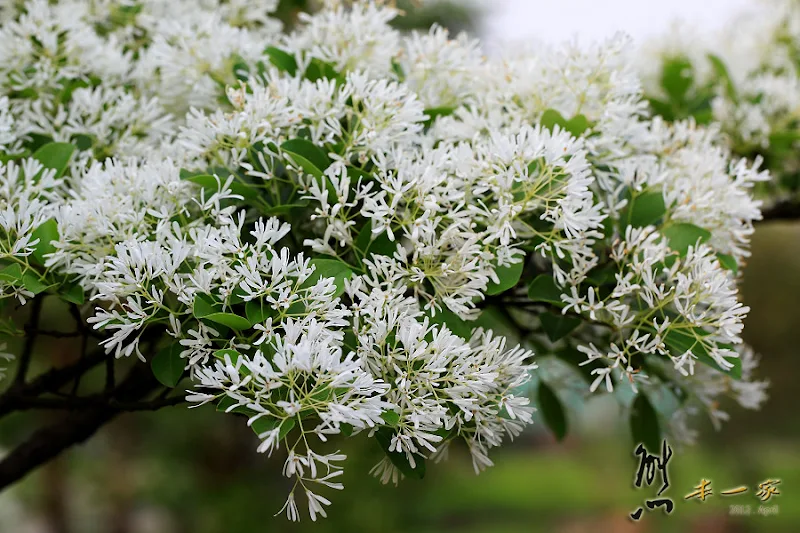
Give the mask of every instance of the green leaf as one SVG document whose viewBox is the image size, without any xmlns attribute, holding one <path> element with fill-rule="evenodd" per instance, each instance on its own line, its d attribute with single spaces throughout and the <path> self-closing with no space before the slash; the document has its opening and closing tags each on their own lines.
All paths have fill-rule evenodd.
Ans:
<svg viewBox="0 0 800 533">
<path fill-rule="evenodd" d="M 85 301 L 85 296 L 83 288 L 77 283 L 69 283 L 64 285 L 59 293 L 61 297 L 64 301 L 78 305 L 82 305 Z"/>
<path fill-rule="evenodd" d="M 196 318 L 201 319 L 206 317 L 221 310 L 221 305 L 214 301 L 210 296 L 203 294 L 196 294 L 193 306 L 193 314 Z"/>
<path fill-rule="evenodd" d="M 769 141 L 770 149 L 785 157 L 784 153 L 792 151 L 796 143 L 800 142 L 800 131 L 786 130 L 782 130 L 778 131 L 773 131 L 769 136 Z"/>
<path fill-rule="evenodd" d="M 627 206 L 623 215 L 623 220 L 627 220 L 628 225 L 635 227 L 642 227 L 654 224 L 662 218 L 666 212 L 666 208 L 662 192 L 657 191 L 647 192 L 632 198 Z"/>
<path fill-rule="evenodd" d="M 345 288 L 344 284 L 344 280 L 349 279 L 354 273 L 347 264 L 337 259 L 325 259 L 319 258 L 310 260 L 310 265 L 314 266 L 314 273 L 303 283 L 302 287 L 311 287 L 323 278 L 333 278 L 337 289 L 333 297 L 337 297 L 344 293 Z"/>
<path fill-rule="evenodd" d="M 390 240 L 388 234 L 385 232 L 373 236 L 371 220 L 368 220 L 359 232 L 356 238 L 354 245 L 357 254 L 361 260 L 368 259 L 373 255 L 392 256 L 397 248 L 397 244 Z"/>
<path fill-rule="evenodd" d="M 236 413 L 245 415 L 249 417 L 253 416 L 255 413 L 251 410 L 241 405 L 237 404 L 237 401 L 232 398 L 228 396 L 223 396 L 219 401 L 216 406 L 216 411 L 221 412 Z M 226 411 L 234 405 L 238 406 L 234 408 L 230 411 Z"/>
<path fill-rule="evenodd" d="M 676 103 L 683 102 L 689 89 L 692 85 L 694 81 L 693 67 L 689 61 L 685 58 L 673 58 L 665 63 L 662 71 L 661 82 L 662 87 L 671 100 Z"/>
<path fill-rule="evenodd" d="M 55 142 L 52 137 L 35 133 L 30 133 L 28 136 L 30 141 L 26 143 L 27 148 L 31 153 L 35 153 L 39 149 L 47 144 Z M 31 88 L 30 96 L 35 97 L 37 93 Z"/>
<path fill-rule="evenodd" d="M 556 342 L 566 336 L 581 324 L 581 320 L 578 318 L 546 312 L 540 316 L 543 328 L 548 337 L 552 342 Z"/>
<path fill-rule="evenodd" d="M 269 431 L 273 430 L 277 427 L 280 427 L 279 435 L 279 439 L 284 439 L 288 434 L 296 425 L 296 421 L 294 418 L 280 419 L 262 417 L 257 419 L 252 423 L 251 428 L 257 436 Z"/>
<path fill-rule="evenodd" d="M 400 415 L 394 411 L 388 410 L 381 413 L 381 417 L 389 426 L 393 427 L 397 427 L 400 421 Z"/>
<path fill-rule="evenodd" d="M 543 419 L 558 441 L 562 441 L 566 435 L 567 431 L 567 421 L 565 412 L 561 402 L 552 389 L 543 382 L 540 382 L 538 388 L 538 406 L 542 413 Z"/>
<path fill-rule="evenodd" d="M 264 52 L 269 58 L 271 63 L 280 70 L 286 72 L 292 77 L 296 75 L 297 69 L 297 63 L 295 57 L 285 51 L 275 47 L 269 46 L 271 47 L 266 48 Z"/>
<path fill-rule="evenodd" d="M 38 273 L 30 269 L 22 273 L 22 281 L 23 285 L 26 289 L 34 294 L 39 294 L 45 291 L 54 285 L 49 285 L 42 281 Z"/>
<path fill-rule="evenodd" d="M 14 337 L 21 337 L 25 335 L 25 331 L 19 328 L 11 317 L 0 317 L 0 335 Z"/>
<path fill-rule="evenodd" d="M 343 83 L 344 79 L 337 71 L 335 65 L 329 62 L 323 61 L 318 58 L 312 58 L 307 67 L 304 73 L 304 77 L 310 81 L 314 82 L 321 79 L 335 80 L 338 82 Z"/>
<path fill-rule="evenodd" d="M 575 116 L 564 124 L 564 129 L 571 133 L 574 137 L 580 137 L 584 132 L 590 128 L 590 124 L 587 118 L 584 115 L 580 114 Z"/>
<path fill-rule="evenodd" d="M 401 64 L 394 59 L 392 59 L 391 66 L 392 70 L 399 81 L 404 81 L 406 77 L 404 70 Z"/>
<path fill-rule="evenodd" d="M 369 247 L 372 242 L 372 222 L 369 218 L 357 235 L 354 244 L 355 251 L 363 258 L 366 258 Z"/>
<path fill-rule="evenodd" d="M 0 154 L 0 163 L 5 164 L 11 161 L 15 161 L 24 157 L 28 154 L 27 150 L 19 153 L 13 154 Z"/>
<path fill-rule="evenodd" d="M 338 201 L 336 190 L 329 178 L 324 175 L 324 171 L 327 169 L 331 162 L 328 156 L 321 148 L 309 141 L 304 139 L 297 138 L 284 142 L 281 146 L 281 150 L 288 161 L 300 167 L 305 173 L 315 177 L 320 188 L 327 192 L 329 203 L 335 203 Z"/>
<path fill-rule="evenodd" d="M 709 355 L 707 361 L 700 360 L 706 364 L 715 368 L 716 368 L 727 375 L 731 378 L 737 380 L 742 380 L 742 361 L 741 357 L 728 357 L 724 359 L 733 365 L 729 370 L 723 370 Z M 719 348 L 733 350 L 733 345 L 718 345 Z"/>
<path fill-rule="evenodd" d="M 185 175 L 181 178 L 199 185 L 204 189 L 213 193 L 218 192 L 227 178 L 217 177 L 205 174 L 197 175 Z M 234 178 L 229 186 L 231 193 L 242 196 L 246 201 L 260 196 L 258 190 Z"/>
<path fill-rule="evenodd" d="M 75 149 L 74 145 L 67 143 L 48 143 L 36 150 L 32 157 L 38 161 L 47 168 L 56 170 L 55 177 L 58 178 L 62 176 Z"/>
<path fill-rule="evenodd" d="M 251 325 L 262 324 L 266 321 L 267 318 L 273 314 L 273 310 L 271 306 L 259 300 L 251 300 L 245 303 L 245 312 L 247 319 Z"/>
<path fill-rule="evenodd" d="M 330 160 L 325 152 L 320 148 L 311 142 L 304 139 L 297 138 L 284 142 L 281 146 L 281 150 L 285 153 L 289 155 L 291 159 L 307 173 L 319 178 L 323 177 L 324 170 L 330 165 Z"/>
<path fill-rule="evenodd" d="M 414 455 L 415 466 L 412 467 L 405 453 L 394 452 L 389 450 L 394 433 L 387 428 L 379 428 L 375 433 L 375 438 L 378 444 L 390 460 L 406 477 L 418 479 L 424 478 L 426 469 L 424 456 L 419 455 Z"/>
<path fill-rule="evenodd" d="M 737 102 L 738 98 L 736 89 L 727 67 L 724 62 L 719 56 L 712 54 L 708 54 L 708 58 L 712 65 L 713 69 L 724 85 L 727 96 L 734 102 Z"/>
<path fill-rule="evenodd" d="M 250 76 L 250 67 L 247 63 L 244 58 L 235 53 L 231 59 L 233 62 L 231 69 L 231 71 L 236 78 L 240 81 L 247 82 Z"/>
<path fill-rule="evenodd" d="M 23 273 L 20 264 L 16 263 L 13 263 L 0 270 L 0 280 L 4 281 L 8 283 L 16 285 L 21 283 L 23 278 Z"/>
<path fill-rule="evenodd" d="M 736 274 L 738 273 L 738 265 L 736 259 L 731 255 L 717 253 L 717 257 L 721 265 L 724 269 L 729 270 Z"/>
<path fill-rule="evenodd" d="M 497 335 L 501 335 L 507 339 L 509 345 L 517 345 L 521 343 L 520 332 L 509 318 L 503 307 L 499 306 L 488 306 L 482 310 L 478 318 L 467 325 L 471 327 L 473 332 L 476 328 L 480 327 L 487 331 L 492 331 Z"/>
<path fill-rule="evenodd" d="M 565 119 L 561 113 L 554 109 L 547 109 L 543 114 L 539 122 L 544 127 L 548 129 L 552 132 L 558 125 L 563 130 L 568 132 L 576 137 L 580 137 L 586 130 L 590 128 L 590 124 L 587 118 L 580 113 L 569 120 Z"/>
<path fill-rule="evenodd" d="M 587 281 L 597 287 L 601 287 L 604 285 L 616 286 L 616 279 L 615 275 L 618 269 L 611 265 L 603 265 L 601 264 L 591 270 L 587 273 Z"/>
<path fill-rule="evenodd" d="M 448 116 L 452 114 L 456 109 L 452 107 L 436 107 L 434 108 L 427 108 L 424 112 L 428 117 L 424 122 L 425 126 L 428 127 L 439 117 Z"/>
<path fill-rule="evenodd" d="M 284 439 L 288 434 L 295 426 L 296 422 L 294 418 L 289 418 L 284 420 L 281 424 L 279 434 L 279 439 Z"/>
<path fill-rule="evenodd" d="M 707 125 L 711 123 L 714 119 L 713 115 L 713 111 L 709 108 L 698 108 L 692 110 L 690 114 L 694 119 L 697 124 L 702 125 Z"/>
<path fill-rule="evenodd" d="M 232 313 L 222 312 L 214 312 L 216 313 L 211 313 L 203 317 L 205 319 L 228 327 L 235 330 L 240 331 L 248 329 L 251 327 L 250 321 L 245 318 Z"/>
<path fill-rule="evenodd" d="M 57 220 L 51 218 L 40 225 L 37 229 L 32 232 L 32 239 L 40 239 L 35 248 L 32 255 L 43 265 L 45 261 L 45 255 L 55 252 L 55 247 L 51 241 L 57 241 L 59 237 Z"/>
<path fill-rule="evenodd" d="M 707 336 L 709 333 L 699 328 L 694 328 L 689 330 L 669 329 L 663 338 L 666 345 L 671 349 L 672 355 L 678 357 L 689 351 L 696 357 L 698 361 L 730 376 L 735 379 L 741 379 L 741 358 L 726 358 L 734 366 L 728 370 L 724 370 L 709 354 L 708 347 L 702 337 Z M 729 348 L 725 345 L 718 345 L 719 348 Z"/>
<path fill-rule="evenodd" d="M 652 453 L 657 453 L 661 440 L 661 432 L 657 413 L 648 399 L 644 394 L 638 394 L 631 407 L 630 420 L 630 426 L 634 444 L 643 444 L 648 451 Z"/>
<path fill-rule="evenodd" d="M 647 98 L 654 115 L 663 117 L 668 122 L 672 122 L 676 120 L 676 116 L 671 104 L 655 98 Z"/>
<path fill-rule="evenodd" d="M 488 295 L 496 295 L 506 291 L 516 286 L 522 275 L 524 267 L 524 260 L 523 260 L 508 266 L 497 267 L 495 271 L 500 283 L 489 282 L 487 286 L 486 293 Z"/>
<path fill-rule="evenodd" d="M 529 286 L 528 292 L 528 296 L 530 300 L 534 301 L 551 303 L 555 305 L 563 307 L 564 303 L 561 299 L 562 290 L 556 284 L 552 276 L 545 274 L 541 274 L 534 279 Z"/>
<path fill-rule="evenodd" d="M 159 382 L 164 385 L 171 388 L 176 386 L 180 380 L 186 365 L 185 359 L 181 357 L 182 347 L 177 341 L 158 352 L 152 360 L 151 367 L 154 375 Z"/>
<path fill-rule="evenodd" d="M 216 358 L 224 361 L 227 355 L 233 365 L 235 364 L 242 355 L 237 351 L 232 349 L 221 349 L 215 351 L 213 355 Z"/>
<path fill-rule="evenodd" d="M 79 151 L 85 151 L 91 149 L 95 141 L 94 137 L 86 134 L 78 134 L 73 136 L 72 140 L 74 144 Z"/>
<path fill-rule="evenodd" d="M 548 129 L 552 132 L 557 124 L 562 129 L 566 129 L 567 121 L 561 114 L 561 113 L 554 109 L 546 109 L 542 115 L 539 122 L 542 126 Z"/>
<path fill-rule="evenodd" d="M 685 256 L 690 246 L 695 246 L 699 243 L 705 243 L 711 236 L 710 232 L 693 224 L 687 223 L 677 223 L 670 225 L 662 230 L 662 234 L 668 238 L 670 247 L 674 250 L 680 253 L 681 256 Z"/>
<path fill-rule="evenodd" d="M 34 269 L 28 268 L 23 269 L 18 263 L 13 263 L 0 270 L 0 280 L 15 286 L 21 285 L 27 290 L 33 293 L 34 295 L 39 294 L 56 285 L 45 283 Z"/>
<path fill-rule="evenodd" d="M 288 215 L 294 210 L 303 208 L 307 206 L 309 202 L 308 200 L 296 200 L 295 203 L 289 204 L 284 204 L 261 208 L 264 215 L 277 216 Z"/>
<path fill-rule="evenodd" d="M 454 334 L 464 339 L 468 340 L 472 337 L 473 325 L 462 319 L 457 315 L 445 307 L 432 314 L 432 311 L 427 311 L 430 318 L 430 323 L 445 326 Z"/>
</svg>

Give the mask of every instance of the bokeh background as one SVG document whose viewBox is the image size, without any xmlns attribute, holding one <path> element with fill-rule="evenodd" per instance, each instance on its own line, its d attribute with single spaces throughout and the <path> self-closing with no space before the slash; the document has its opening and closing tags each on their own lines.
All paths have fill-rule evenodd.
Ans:
<svg viewBox="0 0 800 533">
<path fill-rule="evenodd" d="M 557 444 L 541 424 L 492 455 L 496 465 L 476 478 L 466 450 L 454 449 L 449 461 L 431 467 L 424 481 L 406 481 L 398 487 L 381 485 L 368 471 L 383 453 L 367 438 L 340 443 L 351 459 L 344 480 L 346 490 L 335 495 L 329 518 L 317 523 L 288 524 L 283 516 L 273 517 L 288 492 L 279 474 L 281 458 L 267 459 L 255 453 L 256 437 L 240 421 L 205 408 L 187 411 L 184 407 L 121 417 L 82 447 L 73 449 L 0 496 L 0 533 L 166 533 L 357 532 L 374 533 L 427 532 L 506 533 L 553 532 L 800 532 L 800 422 L 796 378 L 800 371 L 800 224 L 772 223 L 758 226 L 742 287 L 744 302 L 751 307 L 744 336 L 762 356 L 761 375 L 771 379 L 770 400 L 759 413 L 729 406 L 732 420 L 717 432 L 705 426 L 697 446 L 675 449 L 670 464 L 670 487 L 665 494 L 676 502 L 673 513 L 647 512 L 637 524 L 627 519 L 629 513 L 654 496 L 658 486 L 634 490 L 633 480 L 637 465 L 626 422 L 615 402 L 600 398 L 570 412 L 571 436 Z M 413 9 L 398 24 L 404 28 L 424 27 L 437 20 L 456 30 L 467 29 L 482 36 L 491 48 L 503 39 L 536 38 L 554 43 L 577 36 L 582 41 L 599 40 L 621 29 L 640 41 L 667 31 L 674 20 L 711 30 L 725 24 L 747 0 L 561 0 L 475 0 L 440 4 L 422 11 Z M 30 418 L 10 417 L 0 424 L 0 447 L 10 445 L 29 430 Z M 754 487 L 766 479 L 780 479 L 780 495 L 763 504 L 778 513 L 761 517 Z M 703 502 L 683 500 L 703 478 L 711 480 L 715 494 Z M 289 23 L 305 0 L 284 1 L 282 15 Z M 718 491 L 742 485 L 750 487 L 745 495 L 721 497 Z M 750 517 L 731 513 L 731 506 L 750 506 Z M 43 347 L 57 355 L 59 346 Z M 42 420 L 57 414 L 39 413 Z"/>
</svg>

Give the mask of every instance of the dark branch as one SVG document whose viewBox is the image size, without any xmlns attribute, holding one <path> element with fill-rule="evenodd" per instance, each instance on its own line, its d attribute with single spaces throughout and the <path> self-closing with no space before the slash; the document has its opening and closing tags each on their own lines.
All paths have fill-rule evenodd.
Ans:
<svg viewBox="0 0 800 533">
<path fill-rule="evenodd" d="M 42 329 L 34 330 L 30 328 L 25 328 L 27 334 L 34 333 L 45 336 L 55 338 L 72 338 L 77 337 L 82 335 L 82 333 L 78 331 L 68 332 L 64 332 L 52 330 L 46 330 Z"/>
<path fill-rule="evenodd" d="M 781 220 L 796 220 L 800 219 L 800 202 L 793 200 L 785 200 L 776 203 L 766 208 L 762 212 L 762 222 Z"/>
<path fill-rule="evenodd" d="M 130 403 L 134 405 L 158 388 L 159 384 L 154 378 L 148 366 L 138 363 L 114 392 L 114 396 L 106 404 L 69 414 L 54 424 L 39 429 L 26 441 L 20 444 L 0 461 L 0 490 L 19 480 L 41 465 L 53 459 L 66 449 L 83 442 L 93 435 L 97 430 L 123 411 L 120 407 Z M 117 402 L 116 406 L 111 404 Z"/>
<path fill-rule="evenodd" d="M 101 408 L 82 412 L 72 413 L 55 424 L 39 429 L 26 441 L 19 445 L 0 461 L 0 490 L 19 480 L 36 468 L 54 458 L 67 448 L 83 442 L 96 432 L 98 428 L 110 421 L 118 412 L 109 408 Z"/>
<path fill-rule="evenodd" d="M 115 358 L 110 355 L 106 361 L 105 368 L 105 392 L 110 393 L 114 388 L 116 384 L 115 369 Z"/>
<path fill-rule="evenodd" d="M 153 400 L 137 401 L 121 401 L 110 398 L 105 394 L 97 394 L 83 397 L 70 396 L 60 397 L 20 397 L 17 402 L 16 410 L 40 409 L 73 411 L 90 409 L 106 406 L 123 412 L 144 411 L 152 411 L 167 407 L 174 406 L 186 403 L 185 396 L 178 396 L 169 398 L 159 397 Z M 172 389 L 166 389 L 167 394 Z"/>
<path fill-rule="evenodd" d="M 89 330 L 81 323 L 78 327 L 81 334 L 80 357 L 81 360 L 85 359 L 87 355 L 89 336 Z M 81 373 L 75 377 L 72 390 L 72 396 L 76 395 L 80 386 L 82 375 Z M 115 363 L 114 357 L 108 355 L 106 359 L 106 366 L 111 365 L 112 369 Z M 109 392 L 113 385 L 106 390 Z"/>
<path fill-rule="evenodd" d="M 43 300 L 43 296 L 38 296 L 33 299 L 29 324 L 30 329 L 26 329 L 26 337 L 14 381 L 12 387 L 18 388 L 24 384 L 35 344 L 38 334 L 38 326 Z"/>
<path fill-rule="evenodd" d="M 69 310 L 76 324 L 76 328 L 80 331 L 84 332 L 91 329 L 84 322 L 79 306 L 73 303 L 70 303 Z"/>
<path fill-rule="evenodd" d="M 66 367 L 53 369 L 39 376 L 27 384 L 13 386 L 0 397 L 0 418 L 17 409 L 20 397 L 34 397 L 47 392 L 54 392 L 78 376 L 82 375 L 98 364 L 109 358 L 114 358 L 100 351 L 89 355 L 75 363 Z"/>
</svg>

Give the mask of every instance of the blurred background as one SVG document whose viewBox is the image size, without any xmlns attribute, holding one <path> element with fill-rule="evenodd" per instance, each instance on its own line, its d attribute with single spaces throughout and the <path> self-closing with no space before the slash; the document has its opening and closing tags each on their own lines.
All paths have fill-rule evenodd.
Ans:
<svg viewBox="0 0 800 533">
<path fill-rule="evenodd" d="M 577 35 L 581 41 L 601 40 L 618 31 L 623 31 L 637 41 L 664 34 L 672 24 L 683 24 L 712 31 L 723 26 L 743 8 L 753 4 L 755 0 L 671 0 L 667 2 L 655 0 L 561 0 L 554 2 L 543 0 L 468 0 L 465 4 L 471 4 L 483 14 L 476 21 L 486 44 L 492 44 L 502 39 L 518 39 L 535 38 L 556 44 Z"/>
<path fill-rule="evenodd" d="M 761 376 L 771 379 L 770 400 L 759 413 L 728 406 L 732 420 L 716 433 L 707 425 L 696 447 L 676 448 L 669 464 L 670 487 L 664 494 L 676 503 L 672 515 L 647 511 L 636 524 L 627 515 L 656 494 L 659 483 L 635 491 L 633 481 L 637 466 L 625 418 L 618 415 L 616 403 L 600 398 L 569 414 L 571 431 L 566 441 L 557 444 L 541 425 L 492 454 L 496 465 L 476 478 L 466 450 L 454 449 L 448 461 L 431 467 L 424 481 L 404 481 L 399 487 L 383 486 L 367 472 L 383 454 L 367 437 L 341 443 L 349 461 L 343 492 L 330 495 L 334 503 L 326 520 L 290 525 L 283 516 L 274 517 L 288 490 L 279 474 L 282 458 L 267 459 L 255 453 L 256 438 L 239 420 L 204 408 L 187 411 L 184 407 L 121 417 L 82 447 L 73 449 L 0 496 L 0 533 L 227 533 L 359 531 L 381 533 L 458 531 L 471 533 L 586 532 L 800 532 L 800 417 L 796 416 L 794 373 L 800 373 L 798 303 L 800 296 L 800 226 L 778 223 L 758 226 L 742 289 L 745 303 L 752 309 L 746 323 L 745 338 L 762 356 Z M 639 41 L 665 32 L 676 18 L 709 30 L 725 24 L 747 0 L 563 0 L 556 2 L 541 0 L 474 1 L 436 4 L 398 21 L 401 28 L 425 27 L 436 21 L 480 34 L 491 46 L 503 39 L 539 38 L 554 43 L 577 36 L 583 41 L 600 39 L 622 29 Z M 780 479 L 779 494 L 763 504 L 778 514 L 759 516 L 755 487 L 767 479 Z M 9 445 L 29 430 L 20 418 L 8 417 L 0 427 L 0 446 Z M 711 481 L 715 494 L 704 502 L 683 500 L 703 478 Z M 288 22 L 305 1 L 284 2 L 282 14 Z M 742 485 L 750 487 L 745 495 L 722 497 L 717 492 Z M 731 506 L 750 506 L 750 517 L 732 513 Z M 40 413 L 41 421 L 54 414 Z"/>
</svg>

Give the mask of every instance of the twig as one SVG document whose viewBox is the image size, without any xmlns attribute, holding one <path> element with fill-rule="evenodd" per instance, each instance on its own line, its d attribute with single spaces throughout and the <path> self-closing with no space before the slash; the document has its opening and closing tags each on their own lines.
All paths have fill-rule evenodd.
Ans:
<svg viewBox="0 0 800 533">
<path fill-rule="evenodd" d="M 785 200 L 776 203 L 766 208 L 762 212 L 762 222 L 781 220 L 795 220 L 800 219 L 800 202 L 793 200 Z"/>
<path fill-rule="evenodd" d="M 30 329 L 26 330 L 26 338 L 20 358 L 14 381 L 13 387 L 18 388 L 24 384 L 31 359 L 34 347 L 38 334 L 38 326 L 43 300 L 43 296 L 36 296 L 32 302 L 30 324 Z"/>
</svg>

